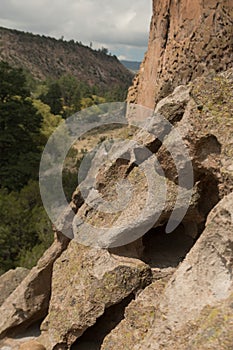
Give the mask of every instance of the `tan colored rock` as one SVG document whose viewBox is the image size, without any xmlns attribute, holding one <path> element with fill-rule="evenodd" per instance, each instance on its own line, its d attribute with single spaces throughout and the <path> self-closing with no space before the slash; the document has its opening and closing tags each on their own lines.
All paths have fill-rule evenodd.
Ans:
<svg viewBox="0 0 233 350">
<path fill-rule="evenodd" d="M 89 170 L 86 180 L 80 185 L 84 187 L 75 194 L 72 205 L 76 214 L 72 223 L 66 215 L 65 222 L 59 227 L 59 231 L 69 232 L 78 242 L 83 244 L 111 248 L 128 244 L 138 239 L 152 227 L 166 224 L 173 213 L 173 222 L 182 220 L 189 235 L 195 238 L 201 233 L 207 216 L 210 211 L 224 195 L 229 193 L 233 185 L 232 157 L 233 137 L 231 132 L 233 125 L 231 116 L 233 112 L 232 96 L 233 70 L 230 69 L 224 73 L 216 75 L 213 71 L 208 77 L 199 78 L 187 86 L 178 86 L 173 93 L 162 100 L 157 104 L 154 115 L 151 111 L 145 123 L 144 129 L 136 133 L 133 140 L 120 141 L 108 147 L 104 143 L 94 157 L 92 164 L 98 171 Z M 166 181 L 156 164 L 156 158 L 163 169 Z M 109 211 L 105 211 L 101 209 L 102 202 L 107 204 Z M 189 190 L 193 184 L 191 180 L 193 172 L 194 186 L 193 190 Z M 216 91 L 224 91 L 216 99 Z M 186 200 L 192 192 L 190 202 Z M 85 201 L 82 197 L 81 192 L 85 194 Z M 185 215 L 184 219 L 181 213 Z"/>
<path fill-rule="evenodd" d="M 146 147 L 139 145 L 134 141 L 123 141 L 113 145 L 109 152 L 105 152 L 106 160 L 103 156 L 105 144 L 95 156 L 93 163 L 97 163 L 99 170 L 99 162 L 103 163 L 100 171 L 95 173 L 91 168 L 85 181 L 81 184 L 83 193 L 86 193 L 85 203 L 80 207 L 75 209 L 76 215 L 73 221 L 73 234 L 76 241 L 82 244 L 113 249 L 129 244 L 141 238 L 148 230 L 154 226 L 162 224 L 168 220 L 176 204 L 176 213 L 182 213 L 181 218 L 186 214 L 186 220 L 190 222 L 195 219 L 198 223 L 204 221 L 204 217 L 198 214 L 198 195 L 197 188 L 191 189 L 182 188 L 171 182 L 167 181 L 156 169 L 157 165 L 156 157 Z M 67 216 L 64 216 L 65 219 L 58 229 L 67 231 Z M 101 209 L 102 201 L 107 206 L 108 212 Z M 140 258 L 140 251 L 139 246 L 135 248 L 135 253 L 138 251 Z M 178 203 L 176 203 L 178 190 L 180 194 Z M 178 141 L 178 147 L 180 153 L 180 145 Z M 127 154 L 127 161 L 124 160 Z M 135 163 L 140 165 L 135 167 Z M 189 164 L 191 167 L 191 160 Z"/>
<path fill-rule="evenodd" d="M 19 350 L 46 350 L 44 346 L 38 342 L 34 340 L 27 342 L 20 345 Z"/>
<path fill-rule="evenodd" d="M 233 7 L 232 1 L 223 0 L 217 1 L 199 0 L 189 1 L 185 0 L 177 1 L 172 1 L 167 0 L 161 1 L 153 0 L 153 15 L 151 23 L 149 43 L 148 50 L 139 72 L 134 81 L 133 86 L 129 89 L 128 102 L 135 103 L 154 109 L 155 103 L 172 92 L 176 86 L 187 83 L 197 77 L 209 72 L 210 68 L 218 72 L 232 67 L 233 57 L 233 37 L 232 29 Z"/>
<path fill-rule="evenodd" d="M 143 291 L 136 300 L 132 302 L 126 310 L 125 318 L 106 338 L 100 350 L 114 349 L 118 343 L 118 349 L 134 350 L 161 349 L 171 350 L 175 347 L 181 349 L 218 349 L 218 336 L 222 337 L 220 342 L 225 345 L 223 349 L 231 350 L 232 342 L 232 326 L 233 314 L 231 305 L 232 301 L 233 279 L 232 273 L 233 263 L 233 192 L 227 196 L 213 209 L 208 217 L 205 230 L 200 238 L 164 288 L 158 295 L 158 282 L 156 282 Z"/>
<path fill-rule="evenodd" d="M 183 222 L 183 230 L 192 237 L 197 237 L 203 230 L 203 225 L 208 214 L 218 201 L 231 191 L 233 182 L 232 165 L 233 126 L 231 117 L 233 112 L 232 97 L 233 69 L 223 73 L 197 79 L 187 87 L 183 86 L 177 88 L 172 95 L 164 99 L 158 104 L 156 112 L 160 115 L 165 112 L 166 119 L 171 121 L 182 137 L 188 148 L 193 164 L 195 186 L 194 193 L 188 212 Z M 137 302 L 127 309 L 129 313 L 128 317 L 105 339 L 106 349 L 116 347 L 117 341 L 119 349 L 141 350 L 140 346 L 146 348 L 157 349 L 155 344 L 163 346 L 171 339 L 173 331 L 178 332 L 186 326 L 188 321 L 193 322 L 200 317 L 203 308 L 207 307 L 208 301 L 212 302 L 213 308 L 219 301 L 220 293 L 217 297 L 215 288 L 218 284 L 218 292 L 224 292 L 220 303 L 228 296 L 228 292 L 232 287 L 228 271 L 221 264 L 217 251 L 228 245 L 228 237 L 233 231 L 219 233 L 216 225 L 213 237 L 209 234 L 209 223 L 203 235 L 187 257 L 184 263 L 180 265 L 175 275 L 180 277 L 167 285 L 163 294 L 155 304 L 151 303 L 152 309 L 157 311 L 151 316 L 147 312 L 143 313 L 143 305 L 137 309 Z M 138 168 L 131 166 L 142 148 L 132 146 L 129 150 L 128 163 L 119 159 L 128 150 L 118 146 L 118 159 L 110 164 L 104 161 L 100 172 L 96 178 L 96 186 L 104 199 L 111 200 L 116 198 L 115 185 L 117 179 L 128 179 L 134 187 L 134 198 L 124 214 L 113 216 L 104 213 L 99 213 L 93 210 L 85 202 L 78 210 L 78 214 L 95 227 L 110 227 L 118 221 L 125 224 L 125 232 L 133 231 L 145 223 L 146 215 L 141 221 L 137 221 L 146 199 L 147 189 L 145 178 L 140 172 Z M 174 207 L 177 193 L 177 173 L 173 162 L 166 148 L 178 151 L 172 128 L 164 137 L 164 143 L 157 148 L 156 155 L 160 162 L 168 179 L 167 184 L 169 189 L 165 208 L 156 225 L 166 224 Z M 148 140 L 143 138 L 141 134 L 136 134 L 139 140 L 141 136 L 142 145 L 152 144 L 156 142 L 156 138 Z M 140 294 L 140 298 L 150 301 L 154 285 L 150 289 L 150 298 L 145 291 Z M 148 130 L 159 127 L 156 119 L 150 119 Z M 191 271 L 187 266 L 187 271 L 182 268 L 190 255 L 191 257 Z M 177 157 L 177 163 L 181 169 L 186 169 L 182 157 Z M 214 251 L 209 250 L 209 243 L 212 239 L 215 245 Z M 138 321 L 140 312 L 143 314 L 143 325 Z M 82 233 L 83 227 L 79 225 L 77 232 Z M 213 260 L 213 270 L 209 262 L 211 256 Z M 156 212 L 157 208 L 151 211 L 152 218 Z M 145 337 L 145 343 L 141 344 L 143 333 Z M 153 168 L 148 157 L 145 161 Z M 225 91 L 216 97 L 216 92 Z M 132 227 L 128 223 L 132 217 Z M 189 304 L 193 305 L 194 309 L 189 309 Z M 216 270 L 219 278 L 213 274 Z M 66 346 L 67 340 L 61 340 Z M 94 233 L 91 229 L 87 234 Z M 128 254 L 126 249 L 123 255 Z M 176 293 L 179 297 L 176 302 Z M 119 249 L 116 253 L 121 254 Z"/>
<path fill-rule="evenodd" d="M 211 212 L 208 217 L 205 230 L 198 241 L 174 275 L 165 291 L 165 296 L 164 305 L 166 305 L 168 317 L 170 321 L 181 325 L 188 322 L 191 319 L 198 317 L 202 309 L 208 305 L 214 305 L 220 301 L 228 298 L 232 292 L 233 288 L 233 277 L 231 272 L 233 267 L 233 252 L 232 248 L 233 238 L 233 192 L 222 200 Z"/>
<path fill-rule="evenodd" d="M 209 306 L 205 307 L 201 313 L 198 319 L 185 325 L 182 329 L 172 334 L 167 349 L 172 350 L 175 348 L 179 348 L 179 350 L 186 350 L 187 348 L 191 350 L 210 350 L 217 349 L 232 350 L 233 322 L 233 313 L 232 309 L 233 295 L 232 293 L 225 301 L 217 303 L 216 305 L 211 307 Z"/>
<path fill-rule="evenodd" d="M 200 194 L 199 209 L 199 214 L 204 218 L 223 196 L 231 192 L 233 184 L 232 151 L 233 147 L 233 135 L 232 131 L 233 125 L 232 117 L 233 111 L 232 93 L 233 79 L 233 68 L 217 75 L 212 72 L 208 77 L 203 77 L 197 79 L 187 87 L 183 86 L 177 87 L 172 94 L 160 101 L 156 106 L 155 111 L 160 117 L 155 116 L 154 123 L 151 127 L 153 138 L 149 138 L 151 143 L 156 142 L 156 131 L 161 132 L 157 125 L 159 119 L 169 120 L 175 127 L 175 132 L 179 133 L 187 147 L 192 163 L 194 174 L 194 181 L 199 189 L 196 191 Z M 164 136 L 162 145 L 157 149 L 156 154 L 160 164 L 164 171 L 166 178 L 177 184 L 179 179 L 177 171 L 177 167 L 185 170 L 186 166 L 179 151 L 179 146 L 175 135 L 172 130 Z M 141 137 L 140 132 L 136 137 Z"/>
<path fill-rule="evenodd" d="M 62 252 L 67 246 L 69 240 L 65 237 L 59 236 L 39 261 L 36 267 L 33 268 L 22 282 L 5 301 L 0 308 L 0 337 L 3 337 L 6 333 L 10 333 L 12 328 L 14 332 L 18 329 L 25 328 L 36 321 L 41 319 L 46 316 L 49 304 L 51 289 L 51 284 L 52 270 L 54 262 L 61 254 Z"/>
<path fill-rule="evenodd" d="M 29 269 L 19 267 L 14 270 L 10 270 L 8 271 L 0 277 L 0 305 L 4 304 L 3 303 L 8 297 L 17 287 L 29 273 Z"/>
<path fill-rule="evenodd" d="M 139 295 L 135 300 L 133 300 L 125 310 L 125 316 L 123 321 L 105 338 L 103 343 L 101 347 L 101 350 L 115 349 L 120 350 L 130 350 L 134 348 L 135 344 L 139 344 L 146 336 L 148 332 L 152 327 L 154 323 L 156 317 L 161 317 L 159 310 L 159 302 L 167 282 L 169 280 L 169 276 L 165 278 L 158 281 L 154 282 L 143 291 Z"/>
<path fill-rule="evenodd" d="M 45 345 L 48 350 L 57 349 L 66 349 L 79 337 L 84 333 L 86 329 L 94 325 L 99 317 L 104 314 L 106 308 L 119 303 L 131 294 L 144 287 L 151 282 L 151 271 L 149 267 L 140 261 L 135 259 L 110 255 L 109 251 L 82 246 L 72 241 L 67 249 L 55 263 L 53 274 L 52 293 L 48 315 L 41 326 L 42 334 L 40 341 Z"/>
</svg>

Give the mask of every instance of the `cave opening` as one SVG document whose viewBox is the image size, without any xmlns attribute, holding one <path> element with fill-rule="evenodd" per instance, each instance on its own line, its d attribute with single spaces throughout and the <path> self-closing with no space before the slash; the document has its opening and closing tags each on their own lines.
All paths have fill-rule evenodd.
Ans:
<svg viewBox="0 0 233 350">
<path fill-rule="evenodd" d="M 143 253 L 141 259 L 146 263 L 153 269 L 161 269 L 176 268 L 179 264 L 182 261 L 193 246 L 195 242 L 195 238 L 186 233 L 189 223 L 181 223 L 172 233 L 166 234 L 166 225 L 161 226 L 153 228 L 144 235 L 142 241 L 144 248 Z"/>
</svg>

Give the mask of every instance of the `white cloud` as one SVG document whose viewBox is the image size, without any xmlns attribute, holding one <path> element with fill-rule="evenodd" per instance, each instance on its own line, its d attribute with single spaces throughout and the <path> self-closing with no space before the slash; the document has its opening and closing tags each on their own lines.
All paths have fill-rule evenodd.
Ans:
<svg viewBox="0 0 233 350">
<path fill-rule="evenodd" d="M 137 57 L 141 59 L 145 50 L 147 45 L 152 4 L 152 0 L 133 0 L 129 1 L 121 0 L 36 0 L 1 0 L 0 25 L 47 35 L 58 37 L 64 36 L 67 39 L 72 39 L 81 41 L 87 44 L 93 41 L 94 47 L 106 46 L 114 53 L 125 56 L 128 51 L 128 57 L 137 52 Z"/>
<path fill-rule="evenodd" d="M 118 58 L 120 60 L 127 60 L 127 57 L 124 55 L 119 55 Z"/>
</svg>

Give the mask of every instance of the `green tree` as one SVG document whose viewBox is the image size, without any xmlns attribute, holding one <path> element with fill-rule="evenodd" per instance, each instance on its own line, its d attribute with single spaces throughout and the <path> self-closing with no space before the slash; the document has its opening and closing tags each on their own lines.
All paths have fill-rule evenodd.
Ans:
<svg viewBox="0 0 233 350">
<path fill-rule="evenodd" d="M 0 183 L 0 187 L 5 187 L 9 190 L 19 190 L 27 183 L 30 178 L 36 178 L 38 175 L 38 168 L 41 150 L 36 141 L 40 132 L 42 118 L 34 106 L 30 98 L 30 92 L 27 87 L 26 79 L 21 69 L 12 68 L 6 62 L 0 62 L 0 147 L 1 156 Z"/>
<path fill-rule="evenodd" d="M 53 236 L 51 223 L 42 205 L 40 195 L 38 181 L 31 181 L 19 192 L 14 191 L 10 193 L 4 189 L 0 189 L 0 273 L 4 272 L 19 265 L 30 268 L 34 265 L 46 249 L 53 242 Z"/>
<path fill-rule="evenodd" d="M 62 111 L 62 94 L 61 89 L 59 83 L 55 81 L 49 84 L 48 92 L 46 94 L 42 94 L 40 97 L 41 101 L 46 104 L 50 106 L 51 110 L 51 113 L 56 115 L 61 113 Z"/>
<path fill-rule="evenodd" d="M 44 145 L 47 141 L 50 136 L 59 125 L 64 121 L 61 116 L 52 114 L 48 105 L 43 103 L 42 101 L 34 99 L 33 102 L 34 107 L 37 109 L 37 113 L 39 113 L 42 117 L 43 118 L 41 126 L 41 134 L 39 135 L 38 144 L 40 145 Z"/>
<path fill-rule="evenodd" d="M 81 93 L 79 83 L 76 78 L 70 75 L 66 75 L 61 77 L 58 81 L 58 82 L 60 86 L 63 103 L 63 117 L 68 117 L 81 109 Z"/>
</svg>

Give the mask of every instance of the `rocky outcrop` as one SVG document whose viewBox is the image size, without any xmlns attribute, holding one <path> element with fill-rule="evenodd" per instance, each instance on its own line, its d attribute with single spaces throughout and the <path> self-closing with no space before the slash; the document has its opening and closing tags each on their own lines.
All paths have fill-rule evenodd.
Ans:
<svg viewBox="0 0 233 350">
<path fill-rule="evenodd" d="M 145 228 L 146 221 L 150 216 L 144 215 L 138 221 L 140 211 L 144 208 L 148 194 L 148 182 L 151 178 L 144 175 L 140 170 L 146 171 L 146 163 L 151 174 L 153 154 L 154 151 L 167 178 L 168 197 L 162 214 L 152 229 L 148 244 L 145 236 L 140 243 L 151 255 L 145 255 L 140 248 L 140 258 L 150 263 L 155 282 L 143 292 L 129 307 L 126 312 L 136 329 L 126 319 L 115 329 L 120 333 L 112 333 L 105 340 L 106 348 L 120 348 L 122 341 L 122 349 L 130 349 L 151 329 L 163 330 L 162 335 L 167 334 L 167 327 L 177 332 L 191 322 L 200 317 L 202 311 L 209 303 L 214 307 L 219 301 L 228 298 L 232 285 L 231 267 L 225 266 L 222 261 L 231 260 L 232 223 L 225 226 L 225 212 L 229 210 L 232 197 L 226 197 L 209 217 L 204 233 L 202 233 L 207 216 L 214 206 L 231 191 L 232 185 L 231 153 L 232 147 L 232 121 L 231 117 L 233 109 L 231 94 L 233 78 L 233 71 L 229 70 L 225 73 L 197 79 L 193 84 L 178 87 L 171 95 L 160 101 L 156 108 L 156 114 L 149 118 L 146 130 L 137 132 L 135 138 L 139 144 L 122 142 L 108 149 L 108 158 L 104 158 L 105 145 L 100 147 L 100 159 L 97 153 L 92 162 L 100 169 L 96 177 L 92 168 L 86 179 L 86 185 L 82 189 L 86 195 L 86 202 L 80 200 L 82 193 L 78 190 L 74 195 L 72 205 L 77 213 L 73 225 L 75 239 L 79 242 L 82 235 L 87 241 L 90 237 L 92 246 L 104 226 L 111 233 L 111 225 L 119 224 L 111 239 L 118 237 L 127 232 L 135 232 L 141 227 Z M 73 242 L 56 263 L 53 275 L 53 290 L 49 314 L 42 326 L 43 334 L 41 340 L 48 349 L 67 348 L 89 328 L 98 322 L 106 307 L 120 302 L 130 294 L 126 283 L 117 277 L 127 260 L 125 251 L 113 246 L 110 251 L 115 253 L 114 259 L 106 250 L 94 248 L 86 248 Z M 177 190 L 181 186 L 172 156 L 177 156 L 176 162 L 179 169 L 187 169 L 176 143 L 175 130 L 178 130 L 189 150 L 189 154 L 193 164 L 194 184 L 192 199 L 187 213 L 178 229 L 170 234 L 176 237 L 178 247 L 165 239 L 165 228 L 174 207 Z M 114 204 L 119 199 L 115 190 L 115 180 L 128 180 L 134 189 L 134 196 L 123 214 L 107 214 L 90 208 L 90 203 L 96 209 L 100 200 L 96 195 L 96 188 L 101 194 L 101 198 Z M 108 274 L 114 271 L 115 281 L 111 287 L 111 298 L 105 290 L 106 274 L 96 280 L 95 272 L 102 269 Z M 184 257 L 182 253 L 178 258 L 170 253 L 172 248 L 178 251 L 183 249 L 184 255 L 191 249 L 189 254 L 168 283 L 169 266 L 175 268 Z M 156 334 L 150 333 L 154 340 L 145 338 L 145 347 L 163 340 Z M 163 134 L 162 142 L 158 143 L 155 132 L 148 139 L 143 135 L 158 130 Z M 165 240 L 168 251 L 162 251 L 162 243 L 153 239 L 153 233 Z M 164 130 L 163 120 L 169 120 L 173 127 Z M 138 278 L 130 288 L 131 292 L 136 289 L 141 282 Z M 143 151 L 143 146 L 148 146 L 152 153 L 149 157 Z M 157 207 L 146 208 L 151 210 L 151 218 L 156 215 Z M 89 223 L 94 230 L 88 232 L 85 227 L 85 222 Z M 213 214 L 217 211 L 220 215 L 219 225 Z M 187 237 L 195 239 L 185 247 L 184 242 L 188 242 Z M 103 291 L 107 299 L 101 294 L 101 304 L 97 292 Z M 192 245 L 202 232 L 201 237 L 191 250 Z M 148 247 L 154 244 L 160 248 L 153 250 Z M 95 191 L 91 185 L 93 178 L 96 182 Z M 216 91 L 224 91 L 217 99 Z M 132 269 L 127 278 L 130 284 Z M 189 307 L 192 298 L 198 302 L 192 302 L 193 307 Z M 134 313 L 143 315 L 142 321 Z M 117 264 L 111 264 L 118 255 Z M 130 330 L 125 334 L 122 326 Z M 161 124 L 156 118 L 162 115 Z M 155 178 L 161 180 L 161 176 L 157 174 Z M 209 266 L 209 259 L 214 262 Z M 156 297 L 151 301 L 154 292 Z M 125 189 L 120 198 L 126 193 Z M 137 271 L 132 274 L 137 276 Z"/>
<path fill-rule="evenodd" d="M 92 166 L 97 171 L 90 170 L 86 179 L 80 186 L 81 190 L 80 194 L 85 194 L 85 203 L 79 208 L 73 204 L 77 213 L 72 223 L 74 239 L 80 243 L 97 247 L 111 249 L 121 247 L 140 239 L 143 235 L 153 227 L 161 225 L 169 218 L 175 205 L 177 212 L 182 212 L 186 213 L 186 220 L 191 222 L 195 218 L 198 223 L 204 221 L 204 217 L 200 215 L 197 208 L 199 195 L 197 189 L 184 189 L 170 181 L 166 181 L 164 177 L 159 172 L 159 167 L 155 156 L 146 148 L 147 144 L 140 145 L 133 141 L 124 141 L 115 143 L 111 147 L 107 149 L 107 145 L 103 144 L 92 161 Z M 64 224 L 58 227 L 63 231 L 67 224 L 67 217 L 65 216 Z M 180 191 L 180 200 L 176 204 L 176 196 L 178 191 Z M 96 174 L 100 163 L 102 163 L 101 170 Z M 181 146 L 178 141 L 177 149 Z M 96 188 L 94 188 L 94 182 L 96 182 Z M 116 191 L 116 181 L 118 186 Z M 165 193 L 167 190 L 167 199 Z M 156 117 L 152 118 L 156 121 Z"/>
<path fill-rule="evenodd" d="M 103 342 L 103 348 L 134 349 L 153 348 L 154 344 L 162 345 L 169 350 L 175 347 L 174 334 L 181 334 L 181 347 L 192 339 L 195 325 L 208 319 L 207 311 L 220 307 L 220 316 L 227 311 L 232 285 L 232 230 L 231 215 L 233 178 L 232 159 L 232 125 L 233 103 L 232 99 L 233 69 L 221 73 L 199 78 L 187 86 L 178 86 L 173 93 L 157 103 L 156 112 L 149 115 L 145 129 L 135 132 L 133 140 L 120 141 L 106 150 L 104 142 L 93 161 L 98 170 L 97 174 L 90 169 L 85 183 L 74 194 L 71 206 L 76 214 L 73 222 L 60 223 L 60 230 L 69 228 L 75 239 L 66 249 L 68 242 L 56 241 L 45 256 L 3 304 L 0 310 L 3 317 L 0 324 L 2 335 L 13 332 L 47 316 L 41 327 L 42 334 L 39 340 L 49 349 L 69 349 L 78 338 L 79 344 L 91 344 L 96 349 L 95 338 L 91 332 L 98 333 L 99 327 L 104 327 L 102 339 L 98 339 L 98 347 Z M 175 207 L 178 214 L 182 212 L 185 198 L 181 196 L 177 204 L 177 195 L 182 188 L 185 193 L 192 193 L 187 212 L 177 229 L 167 236 L 166 227 Z M 179 175 L 187 171 L 187 159 L 182 156 L 182 151 L 179 147 L 179 136 L 189 150 L 189 156 L 192 162 L 194 188 L 190 189 L 187 182 L 179 182 Z M 125 312 L 125 320 L 113 321 L 114 327 L 107 327 L 111 307 L 119 305 L 121 312 L 136 295 Z M 110 243 L 126 243 L 123 247 L 111 245 L 105 249 L 94 244 L 99 239 L 103 228 L 112 234 Z M 166 192 L 164 207 L 158 216 L 158 203 L 153 200 L 162 189 L 158 185 L 165 184 Z M 108 213 L 97 210 L 102 199 L 114 208 L 123 205 L 123 212 Z M 91 239 L 92 248 L 79 244 L 80 238 Z M 133 196 L 128 202 L 123 199 L 131 185 Z M 152 181 L 151 201 L 148 202 L 148 182 Z M 165 176 L 154 166 L 155 157 L 159 162 Z M 226 327 L 226 334 L 220 329 L 223 338 L 227 340 L 230 329 Z M 115 188 L 116 181 L 120 181 L 121 187 Z M 110 228 L 117 223 L 115 232 Z M 51 282 L 52 276 L 52 295 L 50 300 Z M 89 226 L 89 232 L 85 227 L 86 222 Z M 90 184 L 95 180 L 95 188 Z M 137 235 L 127 237 L 127 233 Z M 206 222 L 207 216 L 215 206 Z M 187 331 L 191 338 L 187 339 Z M 151 285 L 142 291 L 152 281 Z M 200 335 L 203 330 L 200 325 Z M 137 237 L 136 243 L 132 242 Z"/>
<path fill-rule="evenodd" d="M 40 341 L 46 345 L 47 350 L 60 349 L 68 349 L 76 339 L 84 333 L 86 329 L 95 324 L 98 318 L 104 314 L 105 310 L 111 306 L 119 303 L 130 295 L 138 290 L 142 289 L 151 282 L 151 272 L 149 267 L 140 261 L 135 259 L 112 255 L 105 250 L 85 247 L 78 244 L 72 241 L 67 249 L 55 263 L 53 274 L 52 293 L 48 315 L 41 326 L 42 334 Z"/>
<path fill-rule="evenodd" d="M 172 92 L 176 86 L 187 83 L 195 78 L 204 74 L 208 74 L 211 69 L 217 72 L 232 67 L 233 57 L 233 2 L 226 0 L 206 0 L 182 1 L 168 0 L 163 1 L 153 0 L 153 15 L 151 23 L 149 43 L 148 50 L 139 72 L 134 81 L 133 86 L 129 89 L 128 102 L 135 103 L 154 109 L 155 103 Z"/>
<path fill-rule="evenodd" d="M 11 270 L 7 271 L 4 275 L 0 276 L 0 307 L 3 303 L 8 297 L 18 286 L 28 274 L 30 270 L 23 268 L 16 268 L 15 270 Z"/>
<path fill-rule="evenodd" d="M 60 256 L 62 252 L 67 246 L 69 240 L 65 237 L 59 235 L 53 244 L 39 261 L 36 267 L 34 267 L 9 297 L 4 302 L 0 308 L 0 312 L 1 316 L 0 321 L 0 337 L 3 337 L 11 329 L 11 334 L 20 329 L 24 329 L 26 328 L 35 322 L 42 319 L 46 316 L 48 309 L 51 291 L 51 280 L 53 264 L 56 259 Z"/>
<path fill-rule="evenodd" d="M 206 345 L 206 338 L 211 347 L 211 339 L 217 339 L 219 332 L 228 346 L 233 325 L 227 322 L 223 325 L 216 321 L 225 315 L 229 321 L 233 316 L 232 308 L 229 307 L 229 302 L 232 298 L 233 278 L 233 253 L 232 249 L 233 239 L 233 192 L 222 200 L 212 211 L 208 217 L 205 229 L 201 237 L 174 274 L 165 286 L 161 286 L 161 282 L 155 282 L 141 293 L 139 297 L 128 306 L 125 313 L 125 319 L 120 324 L 105 340 L 101 349 L 106 350 L 110 348 L 125 349 L 158 349 L 162 347 L 166 349 L 173 349 L 179 344 L 183 346 L 178 349 L 196 348 L 193 342 L 199 345 L 198 349 L 210 348 Z M 204 333 L 207 328 L 207 319 L 210 330 L 209 335 Z M 196 334 L 196 328 L 199 328 L 199 335 Z M 188 340 L 184 330 L 188 331 Z M 213 319 L 209 317 L 212 311 Z M 231 347 L 224 347 L 225 350 Z"/>
<path fill-rule="evenodd" d="M 150 259 L 151 266 L 156 280 L 135 299 L 125 311 L 125 319 L 104 339 L 102 349 L 116 348 L 121 349 L 159 349 L 159 345 L 169 350 L 175 347 L 175 337 L 172 341 L 172 334 L 183 334 L 180 344 L 188 344 L 189 339 L 185 338 L 185 329 L 190 324 L 196 324 L 201 318 L 204 328 L 206 308 L 214 309 L 219 306 L 226 311 L 232 288 L 232 261 L 233 257 L 232 244 L 232 212 L 231 205 L 233 198 L 231 193 L 233 181 L 232 160 L 232 148 L 233 144 L 232 131 L 233 127 L 232 120 L 233 109 L 232 100 L 233 70 L 231 69 L 215 76 L 214 72 L 207 77 L 198 78 L 191 85 L 177 87 L 173 93 L 164 99 L 157 105 L 155 118 L 149 119 L 147 130 L 160 130 L 156 116 L 163 116 L 172 123 L 181 136 L 188 148 L 193 167 L 196 192 L 193 208 L 182 221 L 181 231 L 195 238 L 201 236 L 184 261 L 178 268 L 169 282 L 160 275 L 161 270 L 166 271 L 163 266 L 159 273 L 157 268 L 162 261 Z M 177 147 L 172 128 L 163 137 L 163 142 L 159 144 L 154 133 L 146 138 L 147 134 L 145 130 L 136 134 L 136 139 L 154 151 L 170 183 L 178 185 L 178 176 L 173 157 L 167 149 L 174 151 Z M 101 176 L 96 180 L 101 182 L 101 192 L 106 200 L 111 191 L 115 178 L 111 175 L 113 167 L 119 180 L 119 174 L 131 181 L 138 190 L 140 194 L 128 210 L 132 213 L 136 213 L 137 204 L 140 208 L 144 192 L 147 188 L 139 175 L 137 168 L 130 167 L 130 162 L 124 165 L 118 161 L 118 165 L 114 164 L 110 167 L 102 168 Z M 168 220 L 171 213 L 171 208 L 168 204 L 158 222 L 160 229 L 154 229 L 154 234 L 160 234 L 165 232 L 165 228 L 160 226 Z M 100 222 L 94 212 L 90 211 L 86 208 L 86 218 L 93 218 L 93 223 Z M 226 331 L 225 339 L 229 339 L 230 325 Z M 182 169 L 182 159 L 178 157 L 178 165 Z M 194 336 L 191 326 L 188 331 L 190 336 Z M 163 252 L 157 250 L 155 255 L 159 256 Z M 152 238 L 148 245 L 156 244 Z M 147 245 L 145 237 L 142 244 Z M 207 215 L 208 219 L 205 226 Z"/>
</svg>

